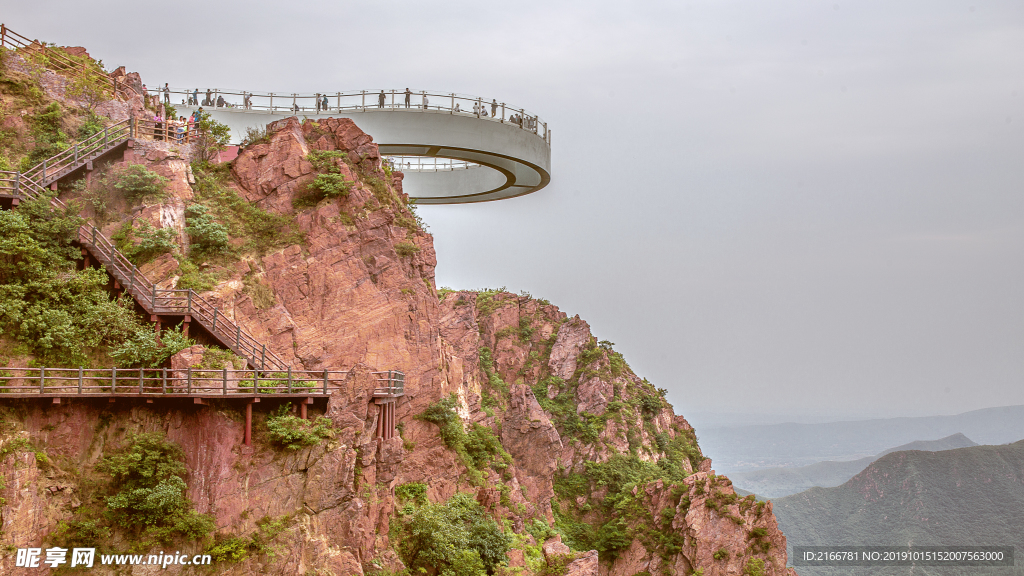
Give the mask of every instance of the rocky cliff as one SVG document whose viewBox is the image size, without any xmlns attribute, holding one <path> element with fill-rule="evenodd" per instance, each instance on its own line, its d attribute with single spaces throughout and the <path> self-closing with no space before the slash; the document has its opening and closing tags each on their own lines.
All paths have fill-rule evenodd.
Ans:
<svg viewBox="0 0 1024 576">
<path fill-rule="evenodd" d="M 434 281 L 435 250 L 401 190 L 402 174 L 386 171 L 373 140 L 347 118 L 311 122 L 291 118 L 269 125 L 266 136 L 253 140 L 230 166 L 191 171 L 187 148 L 137 144 L 123 161 L 144 165 L 168 179 L 168 192 L 135 205 L 112 198 L 106 231 L 123 230 L 125 218 L 155 229 L 172 229 L 176 247 L 142 267 L 165 286 L 204 285 L 204 295 L 294 366 L 310 369 L 352 369 L 342 388 L 313 413 L 327 418 L 337 432 L 324 443 L 285 451 L 265 440 L 267 422 L 278 402 L 257 403 L 254 447 L 243 447 L 238 405 L 78 400 L 52 405 L 30 400 L 2 402 L 3 428 L 0 441 L 3 543 L 13 547 L 48 546 L 60 539 L 82 508 L 99 502 L 105 457 L 122 446 L 128 433 L 156 432 L 183 448 L 189 497 L 198 512 L 214 518 L 218 543 L 247 543 L 213 568 L 225 574 L 356 574 L 401 572 L 410 561 L 406 524 L 418 505 L 447 502 L 460 493 L 468 493 L 503 529 L 509 543 L 503 572 L 558 574 L 786 574 L 786 545 L 769 505 L 737 497 L 727 478 L 715 475 L 686 419 L 676 414 L 657 388 L 635 374 L 610 342 L 598 342 L 585 322 L 540 299 L 499 291 L 437 291 Z M 377 407 L 372 403 L 373 371 L 395 368 L 406 372 L 406 392 L 396 407 L 400 436 L 382 442 L 375 438 Z M 230 250 L 204 255 L 190 241 L 186 225 L 197 204 L 230 232 Z M 140 545 L 114 528 L 105 541 L 110 549 L 124 551 Z M 171 361 L 183 366 L 201 362 L 203 349 L 190 349 Z M 200 553 L 210 542 L 178 542 L 179 549 Z M 66 190 L 68 198 L 88 198 L 89 189 Z M 199 568 L 177 567 L 178 573 L 208 573 Z M 1 560 L 6 572 L 12 570 L 13 553 Z"/>
</svg>

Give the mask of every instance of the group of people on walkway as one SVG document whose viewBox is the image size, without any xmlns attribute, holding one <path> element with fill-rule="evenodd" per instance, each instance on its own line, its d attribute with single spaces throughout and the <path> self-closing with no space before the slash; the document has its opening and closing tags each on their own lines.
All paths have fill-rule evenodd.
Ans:
<svg viewBox="0 0 1024 576">
<path fill-rule="evenodd" d="M 194 106 L 227 107 L 234 107 L 234 105 L 229 103 L 219 94 L 214 97 L 214 91 L 210 89 L 206 90 L 204 99 L 200 105 L 199 99 L 199 92 L 197 88 L 187 95 L 187 100 L 182 104 Z M 169 103 L 169 90 L 167 84 L 163 87 L 165 103 Z"/>
<path fill-rule="evenodd" d="M 204 112 L 201 106 L 188 117 L 180 116 L 176 119 L 172 118 L 167 119 L 163 118 L 159 112 L 155 113 L 152 119 L 154 123 L 153 132 L 153 139 L 171 141 L 172 139 L 177 143 L 181 144 L 190 141 L 190 135 L 195 134 L 195 126 L 200 120 Z"/>
</svg>

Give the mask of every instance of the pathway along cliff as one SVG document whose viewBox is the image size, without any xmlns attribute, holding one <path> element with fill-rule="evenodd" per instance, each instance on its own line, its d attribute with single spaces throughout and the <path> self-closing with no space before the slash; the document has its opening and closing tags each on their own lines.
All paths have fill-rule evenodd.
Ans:
<svg viewBox="0 0 1024 576">
<path fill-rule="evenodd" d="M 14 548 L 95 546 L 106 553 L 211 553 L 216 574 L 442 574 L 448 575 L 517 574 L 628 576 L 639 574 L 768 575 L 795 574 L 786 567 L 786 543 L 769 505 L 736 496 L 727 477 L 714 475 L 687 421 L 606 342 L 597 342 L 584 321 L 543 300 L 496 291 L 438 291 L 434 283 L 435 249 L 402 193 L 402 173 L 385 171 L 376 143 L 349 119 L 287 119 L 272 124 L 266 140 L 250 146 L 230 165 L 189 165 L 188 148 L 138 140 L 120 157 L 95 167 L 87 182 L 60 191 L 65 202 L 79 201 L 87 217 L 142 262 L 141 269 L 161 287 L 193 286 L 290 365 L 315 370 L 334 365 L 352 368 L 324 404 L 309 406 L 311 421 L 298 421 L 290 404 L 267 397 L 255 405 L 253 446 L 242 445 L 239 409 L 229 403 L 148 405 L 144 400 L 75 400 L 57 405 L 24 399 L 0 401 L 0 487 L 4 573 L 16 573 Z M 59 77 L 36 79 L 7 64 L 0 89 L 29 128 L 54 120 L 68 129 L 85 114 L 64 90 Z M 400 435 L 379 441 L 372 370 L 393 366 L 406 371 L 405 391 L 390 415 Z M 221 350 L 195 344 L 169 358 L 168 368 L 219 371 L 240 360 Z M 0 226 L 22 226 L 26 243 L 63 217 L 36 206 L 0 212 Z M 2 347 L 6 366 L 26 366 L 40 355 L 4 310 Z M 59 235 L 51 236 L 55 265 L 66 278 L 91 278 L 94 273 L 74 268 L 75 253 Z M 153 194 L 126 194 L 124 174 L 158 175 Z M 86 351 L 90 362 L 123 351 L 100 343 Z M 211 569 L 175 565 L 168 574 L 209 574 Z M 33 144 L 27 136 L 3 154 L 28 154 Z M 19 97 L 33 86 L 44 96 L 34 99 Z M 5 286 L 19 285 L 17 275 L 0 277 Z"/>
</svg>

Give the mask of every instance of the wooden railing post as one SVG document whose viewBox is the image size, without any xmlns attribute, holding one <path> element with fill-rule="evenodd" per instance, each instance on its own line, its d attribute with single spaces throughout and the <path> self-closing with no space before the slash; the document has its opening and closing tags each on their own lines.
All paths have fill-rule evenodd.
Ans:
<svg viewBox="0 0 1024 576">
<path fill-rule="evenodd" d="M 92 245 L 95 246 L 96 244 L 96 240 L 97 230 L 95 226 L 92 226 Z"/>
<path fill-rule="evenodd" d="M 103 136 L 103 147 L 105 148 L 108 144 L 108 127 L 104 127 Z"/>
<path fill-rule="evenodd" d="M 187 293 L 187 313 L 190 317 L 192 314 L 192 289 L 189 289 Z"/>
<path fill-rule="evenodd" d="M 112 368 L 111 375 L 111 394 L 116 393 L 117 375 L 117 368 L 116 366 Z"/>
<path fill-rule="evenodd" d="M 40 376 L 40 394 L 44 393 L 45 378 L 45 374 L 46 368 L 41 366 L 40 371 L 41 369 Z"/>
<path fill-rule="evenodd" d="M 133 264 L 131 271 L 130 277 L 130 281 L 128 289 L 128 290 L 130 294 L 133 290 L 134 284 L 134 279 L 136 271 L 136 266 Z"/>
<path fill-rule="evenodd" d="M 328 384 L 328 369 L 325 368 L 323 374 L 323 390 L 324 394 L 327 394 Z"/>
<path fill-rule="evenodd" d="M 152 286 L 152 296 L 151 303 L 154 315 L 156 312 L 156 294 L 157 288 L 155 282 Z"/>
<path fill-rule="evenodd" d="M 222 379 L 222 385 L 223 395 L 227 396 L 227 368 L 223 368 Z"/>
<path fill-rule="evenodd" d="M 288 393 L 291 394 L 293 389 L 292 373 L 292 369 L 289 365 L 287 372 L 287 377 Z"/>
<path fill-rule="evenodd" d="M 20 196 L 20 171 L 17 171 L 15 176 L 14 193 L 16 197 Z"/>
<path fill-rule="evenodd" d="M 77 142 L 74 145 L 74 164 L 76 165 L 78 164 L 79 154 L 79 146 Z"/>
<path fill-rule="evenodd" d="M 83 367 L 80 366 L 78 370 L 78 394 L 80 395 L 82 394 L 83 382 Z"/>
<path fill-rule="evenodd" d="M 192 387 L 192 368 L 188 366 L 187 371 L 187 394 L 191 395 Z"/>
<path fill-rule="evenodd" d="M 142 394 L 144 386 L 143 382 L 144 374 L 144 368 L 139 367 L 139 393 Z"/>
<path fill-rule="evenodd" d="M 167 370 L 165 366 L 163 369 L 162 367 L 162 393 L 165 394 L 167 393 Z"/>
<path fill-rule="evenodd" d="M 212 325 L 212 329 L 211 332 L 215 334 L 217 321 L 218 309 L 214 308 Z"/>
<path fill-rule="evenodd" d="M 264 343 L 262 346 L 262 350 L 260 368 L 261 370 L 265 368 L 266 346 Z"/>
</svg>

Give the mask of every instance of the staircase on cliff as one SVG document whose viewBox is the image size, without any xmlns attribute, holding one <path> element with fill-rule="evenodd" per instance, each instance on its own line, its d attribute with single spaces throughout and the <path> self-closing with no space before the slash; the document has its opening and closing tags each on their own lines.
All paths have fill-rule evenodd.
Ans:
<svg viewBox="0 0 1024 576">
<path fill-rule="evenodd" d="M 211 303 L 191 289 L 160 289 L 149 279 L 94 226 L 86 224 L 79 228 L 76 241 L 82 248 L 88 267 L 90 258 L 103 265 L 115 282 L 115 289 L 120 288 L 130 295 L 158 326 L 196 322 L 221 345 L 244 359 L 253 370 L 287 371 L 288 367 L 283 360 Z M 11 207 L 16 207 L 22 198 L 36 199 L 47 194 L 46 190 L 27 174 L 41 172 L 35 169 L 27 173 L 0 171 L 0 198 L 9 199 Z M 56 208 L 67 209 L 66 205 L 56 197 L 50 201 Z M 61 178 L 54 177 L 54 184 Z M 66 175 L 74 171 L 67 170 Z"/>
</svg>

